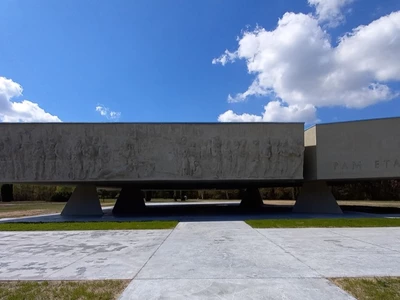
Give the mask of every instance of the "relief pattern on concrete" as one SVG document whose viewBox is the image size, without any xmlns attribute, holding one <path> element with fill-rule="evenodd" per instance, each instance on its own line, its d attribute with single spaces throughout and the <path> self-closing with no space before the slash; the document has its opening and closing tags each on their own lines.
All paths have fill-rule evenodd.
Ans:
<svg viewBox="0 0 400 300">
<path fill-rule="evenodd" d="M 268 124 L 235 126 L 186 124 L 31 124 L 2 124 L 0 140 L 0 181 L 75 181 L 162 180 L 166 179 L 175 180 L 195 179 L 204 180 L 233 179 L 302 179 L 303 165 L 303 139 L 301 131 L 291 130 L 296 124 L 283 125 L 269 129 Z"/>
</svg>

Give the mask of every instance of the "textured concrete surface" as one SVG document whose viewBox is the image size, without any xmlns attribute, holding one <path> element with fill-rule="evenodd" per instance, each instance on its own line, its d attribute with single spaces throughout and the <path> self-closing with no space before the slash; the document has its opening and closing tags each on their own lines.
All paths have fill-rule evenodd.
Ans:
<svg viewBox="0 0 400 300">
<path fill-rule="evenodd" d="M 400 118 L 389 118 L 385 119 L 365 120 L 360 121 L 325 124 L 319 124 L 305 131 L 305 178 L 312 180 L 346 179 L 385 178 L 400 178 L 400 155 L 398 150 L 400 145 L 400 136 L 397 131 L 400 126 Z"/>
<path fill-rule="evenodd" d="M 358 228 L 316 229 L 311 228 L 307 229 L 258 229 L 257 231 L 267 238 L 271 242 L 282 248 L 308 266 L 322 276 L 327 277 L 346 277 L 379 276 L 400 276 L 400 270 L 398 267 L 400 264 L 400 228 Z"/>
<path fill-rule="evenodd" d="M 137 277 L 139 279 L 237 279 L 260 278 L 299 277 L 318 277 L 317 273 L 294 257 L 286 254 L 284 250 L 269 241 L 243 222 L 212 222 L 194 223 L 180 223 L 171 235 L 154 255 Z"/>
<path fill-rule="evenodd" d="M 73 183 L 82 182 L 111 183 L 158 181 L 182 181 L 255 180 L 303 180 L 304 127 L 302 123 L 242 123 L 232 124 L 210 123 L 96 123 L 72 123 L 44 124 L 2 123 L 0 127 L 0 182 L 6 183 L 37 182 L 46 183 L 50 182 Z"/>
<path fill-rule="evenodd" d="M 12 280 L 29 279 L 33 280 L 90 279 L 133 279 L 120 299 L 313 299 L 354 299 L 328 281 L 325 277 L 354 276 L 400 276 L 400 228 L 355 228 L 263 229 L 254 229 L 240 221 L 215 222 L 182 222 L 173 230 L 133 231 L 80 231 L 58 232 L 0 232 L 0 280 Z"/>
<path fill-rule="evenodd" d="M 193 299 L 197 300 L 210 299 L 214 300 L 229 299 L 257 300 L 261 299 L 310 300 L 332 299 L 345 300 L 353 300 L 355 299 L 339 288 L 325 279 L 315 278 L 312 279 L 274 278 L 269 280 L 255 279 L 200 279 L 196 280 L 174 279 L 152 280 L 134 280 L 128 287 L 120 299 L 126 300 L 159 299 L 175 299 L 180 300 Z"/>
<path fill-rule="evenodd" d="M 44 280 L 123 279 L 132 279 L 139 271 L 169 234 L 170 230 L 145 231 L 86 231 L 30 232 L 0 232 L 0 280 Z"/>
</svg>

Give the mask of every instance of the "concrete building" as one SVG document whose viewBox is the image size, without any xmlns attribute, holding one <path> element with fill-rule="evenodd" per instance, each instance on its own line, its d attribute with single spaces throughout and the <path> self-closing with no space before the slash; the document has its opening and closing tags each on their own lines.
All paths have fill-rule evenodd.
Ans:
<svg viewBox="0 0 400 300">
<path fill-rule="evenodd" d="M 303 123 L 235 123 L 231 124 L 213 123 L 138 123 L 39 123 L 1 123 L 0 128 L 0 183 L 71 184 L 78 185 L 62 214 L 67 215 L 98 215 L 102 213 L 95 186 L 121 186 L 122 190 L 114 208 L 114 213 L 126 213 L 141 211 L 145 206 L 141 189 L 172 188 L 203 188 L 207 187 L 226 188 L 243 188 L 247 191 L 243 198 L 243 205 L 247 207 L 260 204 L 261 198 L 256 188 L 269 185 L 294 184 L 303 181 L 304 142 Z"/>
<path fill-rule="evenodd" d="M 258 191 L 258 187 L 304 185 L 294 207 L 293 212 L 342 213 L 328 186 L 332 183 L 371 179 L 383 179 L 400 178 L 400 118 L 370 120 L 327 124 L 319 124 L 304 131 L 303 123 L 123 123 L 0 123 L 0 183 L 68 184 L 77 186 L 62 214 L 67 215 L 100 215 L 102 212 L 95 186 L 123 187 L 113 211 L 117 214 L 139 212 L 146 208 L 142 190 L 161 189 L 201 189 L 206 188 L 243 189 L 242 206 L 246 208 L 261 205 L 262 200 Z"/>
<path fill-rule="evenodd" d="M 305 131 L 305 152 L 304 175 L 305 182 L 301 193 L 294 208 L 294 212 L 319 212 L 342 213 L 327 184 L 338 182 L 347 182 L 363 180 L 386 179 L 400 178 L 400 118 L 388 118 L 325 124 L 318 124 Z"/>
</svg>

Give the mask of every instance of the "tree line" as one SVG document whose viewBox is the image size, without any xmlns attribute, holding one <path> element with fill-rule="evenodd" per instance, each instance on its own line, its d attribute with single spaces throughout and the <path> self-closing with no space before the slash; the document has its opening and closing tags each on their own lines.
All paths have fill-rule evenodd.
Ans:
<svg viewBox="0 0 400 300">
<path fill-rule="evenodd" d="M 381 181 L 366 181 L 336 185 L 331 187 L 333 193 L 336 199 L 343 200 L 400 200 L 400 180 L 383 180 Z M 16 201 L 43 201 L 64 202 L 68 200 L 74 189 L 74 186 L 39 185 L 19 184 L 2 184 L 0 197 L 3 202 Z M 234 199 L 241 199 L 240 190 L 230 189 L 232 190 L 162 190 L 152 191 L 151 198 L 158 198 L 171 199 L 178 198 L 180 199 L 186 195 L 188 199 L 219 199 L 223 200 Z M 300 192 L 301 187 L 275 187 L 271 188 L 261 188 L 260 192 L 263 198 L 267 200 L 295 200 Z M 119 190 L 115 189 L 107 189 L 99 188 L 98 192 L 100 199 L 114 199 L 119 195 Z"/>
</svg>

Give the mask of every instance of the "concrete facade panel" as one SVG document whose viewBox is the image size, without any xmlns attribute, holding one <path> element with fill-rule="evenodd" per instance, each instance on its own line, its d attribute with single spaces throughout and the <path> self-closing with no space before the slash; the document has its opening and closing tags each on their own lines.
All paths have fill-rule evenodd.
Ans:
<svg viewBox="0 0 400 300">
<path fill-rule="evenodd" d="M 317 171 L 316 178 L 321 180 L 360 179 L 371 179 L 400 178 L 400 118 L 390 118 L 386 119 L 381 119 L 329 124 L 316 125 L 316 151 L 315 156 L 317 167 Z"/>
<path fill-rule="evenodd" d="M 245 123 L 223 124 L 199 123 L 195 124 L 173 123 L 166 124 L 158 123 L 47 123 L 43 124 L 3 123 L 0 127 L 0 183 L 42 183 L 61 182 L 66 183 L 89 182 L 135 182 L 157 180 L 193 181 L 212 180 L 216 181 L 229 180 L 299 180 L 303 179 L 304 136 L 302 123 Z"/>
</svg>

